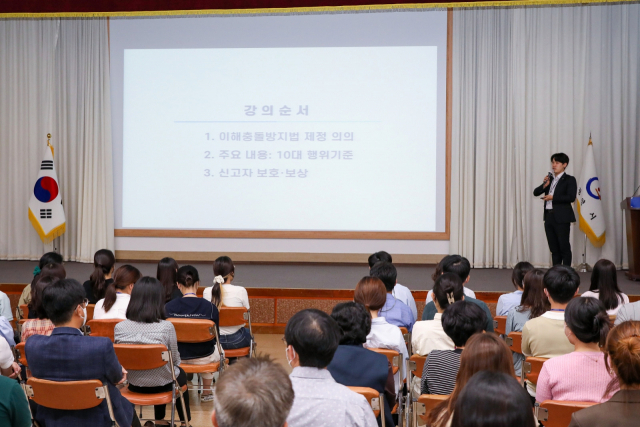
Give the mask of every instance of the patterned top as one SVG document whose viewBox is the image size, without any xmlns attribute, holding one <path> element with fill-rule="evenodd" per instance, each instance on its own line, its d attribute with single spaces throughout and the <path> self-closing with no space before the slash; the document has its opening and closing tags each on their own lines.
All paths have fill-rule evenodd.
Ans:
<svg viewBox="0 0 640 427">
<path fill-rule="evenodd" d="M 173 359 L 175 376 L 179 374 L 178 366 L 181 362 L 180 355 L 178 350 L 176 333 L 174 327 L 169 321 L 161 320 L 156 323 L 147 323 L 135 322 L 128 319 L 119 323 L 115 327 L 115 332 L 114 336 L 116 344 L 163 344 L 170 350 Z M 128 382 L 139 387 L 153 387 L 166 385 L 172 382 L 172 376 L 168 366 L 166 365 L 159 368 L 144 371 L 128 370 Z"/>
<path fill-rule="evenodd" d="M 377 427 L 377 422 L 370 405 L 364 397 L 352 391 L 335 381 L 327 369 L 320 369 L 308 367 L 295 367 L 290 377 L 295 395 L 293 405 L 287 419 L 289 427 Z"/>
<path fill-rule="evenodd" d="M 23 342 L 27 340 L 30 336 L 35 335 L 41 335 L 50 336 L 55 326 L 49 319 L 32 319 L 26 321 L 23 325 L 21 331 L 21 338 Z"/>
<path fill-rule="evenodd" d="M 460 365 L 460 356 L 463 349 L 457 349 L 453 350 L 434 350 L 428 355 L 424 366 L 421 384 L 421 394 L 426 394 L 449 395 L 453 392 L 455 385 L 457 375 Z"/>
</svg>

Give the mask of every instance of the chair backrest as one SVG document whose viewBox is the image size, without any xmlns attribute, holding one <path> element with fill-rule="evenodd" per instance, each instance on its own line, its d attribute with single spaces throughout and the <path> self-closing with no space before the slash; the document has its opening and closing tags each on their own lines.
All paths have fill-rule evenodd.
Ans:
<svg viewBox="0 0 640 427">
<path fill-rule="evenodd" d="M 23 318 L 18 321 L 18 324 L 22 327 L 24 324 L 25 323 L 29 320 L 31 319 L 29 319 Z"/>
<path fill-rule="evenodd" d="M 170 353 L 165 345 L 159 344 L 114 344 L 114 349 L 119 362 L 127 370 L 146 370 L 155 369 L 166 365 L 171 360 Z"/>
<path fill-rule="evenodd" d="M 166 320 L 171 322 L 175 329 L 178 342 L 185 343 L 199 343 L 208 342 L 216 338 L 216 331 L 215 324 L 213 321 L 201 319 L 192 319 L 170 318 Z"/>
<path fill-rule="evenodd" d="M 501 335 L 504 335 L 506 331 L 506 324 L 507 316 L 498 316 L 494 317 L 494 332 Z"/>
<path fill-rule="evenodd" d="M 523 370 L 524 378 L 533 384 L 537 384 L 538 378 L 542 368 L 544 362 L 548 360 L 547 358 L 531 357 L 527 357 L 523 364 Z"/>
<path fill-rule="evenodd" d="M 98 320 L 94 319 L 95 320 L 89 320 L 87 324 L 90 328 L 91 331 L 90 336 L 97 336 L 106 337 L 110 338 L 113 343 L 114 341 L 114 332 L 115 326 L 119 323 L 123 321 L 123 319 L 102 319 Z"/>
<path fill-rule="evenodd" d="M 615 323 L 615 321 L 617 317 L 617 315 L 609 315 L 609 319 L 610 319 L 612 323 Z"/>
<path fill-rule="evenodd" d="M 19 363 L 20 363 L 25 366 L 28 366 L 25 351 L 25 342 L 21 342 L 21 343 L 16 344 L 15 349 L 16 358 L 18 359 Z"/>
<path fill-rule="evenodd" d="M 422 356 L 415 354 L 410 357 L 409 368 L 413 375 L 417 377 L 421 378 L 422 376 L 424 365 L 426 361 L 427 356 Z"/>
<path fill-rule="evenodd" d="M 373 388 L 365 387 L 361 387 L 349 386 L 348 388 L 353 391 L 365 397 L 369 403 L 371 407 L 376 418 L 380 415 L 382 404 L 382 397 L 380 393 Z"/>
<path fill-rule="evenodd" d="M 27 319 L 28 319 L 29 312 L 29 308 L 27 304 L 23 304 L 19 306 L 19 307 L 22 314 L 22 318 Z"/>
<path fill-rule="evenodd" d="M 368 349 L 377 353 L 385 355 L 391 364 L 392 366 L 394 376 L 398 371 L 401 365 L 401 355 L 397 351 L 389 349 L 379 348 L 368 348 Z"/>
<path fill-rule="evenodd" d="M 91 320 L 93 320 L 95 307 L 95 304 L 88 304 L 86 308 L 87 312 L 87 322 Z"/>
<path fill-rule="evenodd" d="M 415 410 L 417 416 L 416 420 L 418 425 L 425 425 L 428 417 L 431 411 L 440 403 L 445 400 L 449 398 L 449 395 L 439 395 L 423 394 L 418 397 Z"/>
<path fill-rule="evenodd" d="M 228 327 L 241 325 L 245 325 L 249 320 L 249 314 L 248 310 L 244 307 L 221 307 L 219 310 L 219 327 Z"/>
<path fill-rule="evenodd" d="M 597 403 L 591 402 L 561 401 L 547 400 L 540 404 L 540 407 L 536 408 L 536 417 L 545 427 L 565 427 L 569 425 L 571 421 L 571 417 L 573 413 L 596 404 Z"/>
<path fill-rule="evenodd" d="M 63 410 L 82 410 L 92 408 L 98 406 L 108 396 L 108 392 L 100 380 L 68 381 L 50 381 L 32 377 L 27 380 L 26 391 L 28 396 L 38 404 L 48 408 Z"/>
<path fill-rule="evenodd" d="M 505 340 L 507 344 L 511 350 L 512 351 L 516 353 L 522 354 L 522 333 L 520 332 L 511 332 L 506 338 Z"/>
</svg>

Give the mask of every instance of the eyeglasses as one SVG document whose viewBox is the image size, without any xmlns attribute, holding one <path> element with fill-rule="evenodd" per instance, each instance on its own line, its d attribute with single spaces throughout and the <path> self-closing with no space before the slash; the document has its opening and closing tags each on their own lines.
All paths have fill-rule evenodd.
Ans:
<svg viewBox="0 0 640 427">
<path fill-rule="evenodd" d="M 83 298 L 82 304 L 81 302 L 83 308 L 86 308 L 89 303 L 89 301 L 86 297 L 84 300 Z"/>
<path fill-rule="evenodd" d="M 288 346 L 287 342 L 284 336 L 281 338 L 281 339 L 283 343 L 287 346 Z"/>
</svg>

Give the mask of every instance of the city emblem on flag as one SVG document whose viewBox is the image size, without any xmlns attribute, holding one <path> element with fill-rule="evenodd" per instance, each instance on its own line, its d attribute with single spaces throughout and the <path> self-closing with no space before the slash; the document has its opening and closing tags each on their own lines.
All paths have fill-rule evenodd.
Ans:
<svg viewBox="0 0 640 427">
<path fill-rule="evenodd" d="M 606 239 L 605 226 L 600 186 L 595 167 L 595 161 L 592 142 L 590 137 L 588 146 L 586 152 L 582 171 L 580 181 L 578 181 L 577 204 L 577 208 L 579 217 L 579 229 L 584 232 L 594 247 L 600 247 L 604 245 Z"/>
</svg>

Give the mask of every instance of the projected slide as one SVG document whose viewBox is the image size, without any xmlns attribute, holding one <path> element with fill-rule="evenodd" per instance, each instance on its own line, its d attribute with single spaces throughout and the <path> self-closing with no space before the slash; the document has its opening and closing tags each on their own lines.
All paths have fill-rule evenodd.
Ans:
<svg viewBox="0 0 640 427">
<path fill-rule="evenodd" d="M 352 231 L 436 231 L 436 201 L 437 46 L 181 49 L 124 49 L 122 226 L 129 228 Z"/>
</svg>

